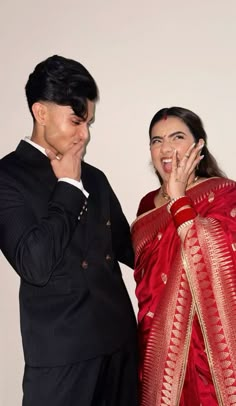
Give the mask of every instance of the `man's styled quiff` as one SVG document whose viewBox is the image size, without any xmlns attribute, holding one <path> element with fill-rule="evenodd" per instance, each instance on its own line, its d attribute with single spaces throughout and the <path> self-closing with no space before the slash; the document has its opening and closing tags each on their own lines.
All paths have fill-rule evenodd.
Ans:
<svg viewBox="0 0 236 406">
<path fill-rule="evenodd" d="M 25 88 L 27 100 L 30 111 L 33 117 L 32 106 L 35 102 L 43 101 L 52 102 L 64 106 L 71 106 L 75 114 L 80 117 L 86 119 L 87 113 L 87 100 L 94 101 L 98 100 L 98 89 L 95 81 L 85 67 L 77 61 L 60 56 L 54 55 L 37 65 L 32 73 L 30 74 Z"/>
</svg>

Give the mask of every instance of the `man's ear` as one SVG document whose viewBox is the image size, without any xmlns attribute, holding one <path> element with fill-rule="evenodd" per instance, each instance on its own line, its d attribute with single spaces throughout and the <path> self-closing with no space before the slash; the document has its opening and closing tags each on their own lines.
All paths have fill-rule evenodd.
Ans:
<svg viewBox="0 0 236 406">
<path fill-rule="evenodd" d="M 39 125 L 44 126 L 46 122 L 47 110 L 47 106 L 43 103 L 39 102 L 35 102 L 32 106 L 32 110 L 34 117 L 36 121 Z"/>
</svg>

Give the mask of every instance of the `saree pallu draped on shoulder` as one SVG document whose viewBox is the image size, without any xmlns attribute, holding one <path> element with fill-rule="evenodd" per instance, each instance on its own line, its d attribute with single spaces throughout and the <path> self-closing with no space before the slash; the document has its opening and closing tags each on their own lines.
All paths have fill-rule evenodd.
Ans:
<svg viewBox="0 0 236 406">
<path fill-rule="evenodd" d="M 141 406 L 150 406 L 169 405 L 173 406 L 187 404 L 183 399 L 183 392 L 189 391 L 190 404 L 195 406 L 202 402 L 198 387 L 186 388 L 186 372 L 194 362 L 191 358 L 196 345 L 199 353 L 199 370 L 203 380 L 210 377 L 215 392 L 209 405 L 236 405 L 236 250 L 236 188 L 234 182 L 224 178 L 213 178 L 204 181 L 186 192 L 191 198 L 198 215 L 187 233 L 184 243 L 180 242 L 171 217 L 164 206 L 140 216 L 134 223 L 132 227 L 133 242 L 136 255 L 135 277 L 137 285 L 136 292 L 139 303 L 139 323 L 142 355 L 141 376 Z"/>
</svg>

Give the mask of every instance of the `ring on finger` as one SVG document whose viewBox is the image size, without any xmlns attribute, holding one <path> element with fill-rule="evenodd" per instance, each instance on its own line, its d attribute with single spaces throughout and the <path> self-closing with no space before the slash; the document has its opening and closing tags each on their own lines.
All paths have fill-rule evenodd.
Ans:
<svg viewBox="0 0 236 406">
<path fill-rule="evenodd" d="M 185 184 L 186 182 L 187 181 L 183 181 L 178 178 L 176 178 L 175 181 L 181 183 Z"/>
</svg>

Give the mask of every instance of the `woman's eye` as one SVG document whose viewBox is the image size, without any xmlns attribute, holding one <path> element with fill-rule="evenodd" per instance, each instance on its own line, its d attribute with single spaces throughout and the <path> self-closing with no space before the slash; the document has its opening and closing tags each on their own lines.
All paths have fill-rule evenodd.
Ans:
<svg viewBox="0 0 236 406">
<path fill-rule="evenodd" d="M 152 138 L 150 144 L 152 145 L 157 144 L 161 142 L 159 138 Z"/>
<path fill-rule="evenodd" d="M 174 140 L 177 140 L 184 139 L 183 135 L 177 134 L 176 136 L 175 134 Z"/>
<path fill-rule="evenodd" d="M 71 122 L 75 125 L 80 125 L 81 123 L 81 121 L 73 121 Z"/>
</svg>

